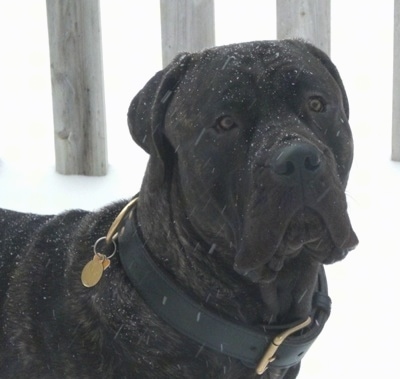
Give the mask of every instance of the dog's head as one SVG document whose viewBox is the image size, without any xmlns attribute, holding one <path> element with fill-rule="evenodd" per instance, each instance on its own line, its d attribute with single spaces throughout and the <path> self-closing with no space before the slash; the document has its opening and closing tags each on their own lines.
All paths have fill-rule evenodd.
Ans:
<svg viewBox="0 0 400 379">
<path fill-rule="evenodd" d="M 175 183 L 179 188 L 187 218 L 204 241 L 231 256 L 235 269 L 255 281 L 269 281 L 274 279 L 287 259 L 304 254 L 322 263 L 330 263 L 343 258 L 358 242 L 350 224 L 344 192 L 353 158 L 353 141 L 348 121 L 349 113 L 348 100 L 339 74 L 327 55 L 306 42 L 288 40 L 277 42 L 255 42 L 219 47 L 192 54 L 181 54 L 167 67 L 155 75 L 132 101 L 128 115 L 128 122 L 133 139 L 150 155 L 145 191 L 153 191 Z"/>
</svg>

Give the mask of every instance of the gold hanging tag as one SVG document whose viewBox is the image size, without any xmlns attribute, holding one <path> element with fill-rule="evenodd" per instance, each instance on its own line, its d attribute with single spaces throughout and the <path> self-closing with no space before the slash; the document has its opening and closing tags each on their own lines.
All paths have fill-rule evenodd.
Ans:
<svg viewBox="0 0 400 379">
<path fill-rule="evenodd" d="M 138 198 L 136 197 L 126 205 L 114 221 L 111 226 L 107 234 L 107 236 L 99 238 L 94 245 L 94 254 L 93 259 L 86 264 L 81 273 L 81 281 L 84 286 L 89 288 L 95 286 L 100 280 L 105 270 L 110 267 L 111 261 L 110 259 L 116 254 L 117 248 L 115 240 L 118 234 L 122 222 L 126 216 L 132 209 L 136 203 Z M 99 250 L 103 252 L 113 246 L 113 252 L 108 256 L 99 252 L 98 251 L 98 244 L 102 241 L 104 246 Z"/>
<path fill-rule="evenodd" d="M 86 287 L 92 287 L 96 285 L 100 280 L 103 274 L 104 268 L 103 263 L 106 258 L 107 257 L 102 254 L 95 253 L 93 259 L 86 264 L 82 271 L 81 278 L 82 284 Z"/>
</svg>

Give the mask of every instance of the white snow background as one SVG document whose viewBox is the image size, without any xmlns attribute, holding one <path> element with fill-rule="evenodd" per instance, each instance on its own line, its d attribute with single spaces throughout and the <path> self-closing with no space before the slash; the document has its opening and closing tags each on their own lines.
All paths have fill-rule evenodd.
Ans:
<svg viewBox="0 0 400 379">
<path fill-rule="evenodd" d="M 354 0 L 350 1 L 332 0 L 331 42 L 331 57 L 341 73 L 350 101 L 350 119 L 355 141 L 355 158 L 347 191 L 350 217 L 361 244 L 344 261 L 327 267 L 330 293 L 333 301 L 331 317 L 323 332 L 303 361 L 300 379 L 375 378 L 395 378 L 399 360 L 399 272 L 397 255 L 400 251 L 400 164 L 390 161 L 392 98 L 393 13 L 393 0 L 369 1 Z M 146 155 L 130 138 L 126 122 L 127 109 L 132 98 L 161 66 L 161 39 L 159 5 L 158 0 L 137 1 L 101 0 L 104 72 L 109 154 L 109 174 L 104 177 L 63 176 L 55 173 L 50 72 L 45 1 L 32 0 L 0 1 L 0 206 L 26 212 L 53 213 L 72 208 L 96 209 L 114 200 L 129 197 L 138 192 L 147 159 Z M 275 0 L 215 0 L 217 45 L 254 40 L 276 39 Z"/>
</svg>

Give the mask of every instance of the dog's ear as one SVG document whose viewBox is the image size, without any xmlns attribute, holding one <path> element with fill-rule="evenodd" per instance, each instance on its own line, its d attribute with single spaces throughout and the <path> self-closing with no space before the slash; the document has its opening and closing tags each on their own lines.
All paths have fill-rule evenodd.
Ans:
<svg viewBox="0 0 400 379">
<path fill-rule="evenodd" d="M 187 53 L 181 53 L 165 68 L 157 73 L 153 78 L 149 80 L 142 90 L 135 96 L 130 105 L 128 112 L 128 123 L 130 132 L 135 142 L 147 152 L 150 156 L 150 162 L 152 169 L 152 173 L 149 185 L 153 188 L 159 186 L 164 181 L 169 149 L 169 145 L 164 135 L 164 117 L 175 88 L 176 88 L 186 71 L 188 64 L 191 60 L 191 55 Z"/>
<path fill-rule="evenodd" d="M 348 99 L 342 80 L 338 71 L 336 67 L 333 63 L 328 55 L 318 48 L 311 44 L 307 42 L 300 40 L 294 40 L 293 43 L 300 46 L 319 60 L 327 69 L 332 76 L 336 81 L 342 93 L 343 103 L 344 109 L 348 120 L 349 118 L 349 104 Z"/>
</svg>

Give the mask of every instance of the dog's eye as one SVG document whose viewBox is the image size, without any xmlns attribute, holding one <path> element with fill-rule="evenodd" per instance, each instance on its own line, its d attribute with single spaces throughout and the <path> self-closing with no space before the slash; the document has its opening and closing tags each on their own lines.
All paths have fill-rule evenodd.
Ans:
<svg viewBox="0 0 400 379">
<path fill-rule="evenodd" d="M 236 124 L 233 118 L 229 116 L 222 116 L 217 120 L 217 124 L 220 129 L 225 131 L 233 129 L 236 125 Z"/>
<path fill-rule="evenodd" d="M 325 109 L 325 104 L 323 100 L 321 98 L 317 97 L 313 97 L 309 99 L 308 104 L 311 111 L 319 113 L 324 111 Z"/>
</svg>

